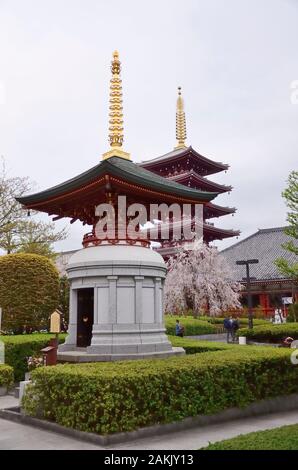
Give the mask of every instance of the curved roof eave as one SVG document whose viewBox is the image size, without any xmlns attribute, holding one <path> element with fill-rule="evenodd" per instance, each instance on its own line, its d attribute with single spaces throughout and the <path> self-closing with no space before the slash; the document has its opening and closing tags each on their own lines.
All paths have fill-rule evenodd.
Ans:
<svg viewBox="0 0 298 470">
<path fill-rule="evenodd" d="M 107 174 L 113 176 L 124 177 L 127 181 L 170 194 L 175 194 L 183 196 L 187 198 L 206 202 L 210 201 L 216 197 L 219 193 L 196 190 L 185 186 L 179 183 L 174 182 L 153 173 L 128 160 L 118 157 L 112 157 L 105 160 L 83 173 L 67 181 L 46 190 L 31 195 L 15 198 L 24 206 L 40 202 L 44 202 L 48 199 L 61 195 L 66 194 L 70 191 L 77 189 L 89 182 Z"/>
</svg>

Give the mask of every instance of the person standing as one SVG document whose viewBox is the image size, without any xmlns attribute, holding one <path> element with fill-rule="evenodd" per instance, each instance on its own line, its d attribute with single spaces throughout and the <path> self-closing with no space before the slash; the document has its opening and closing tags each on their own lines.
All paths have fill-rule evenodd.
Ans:
<svg viewBox="0 0 298 470">
<path fill-rule="evenodd" d="M 233 319 L 231 315 L 229 319 L 227 316 L 224 320 L 224 327 L 226 331 L 227 335 L 227 343 L 231 342 L 230 341 L 230 337 L 233 341 Z"/>
<path fill-rule="evenodd" d="M 234 343 L 236 339 L 236 334 L 238 330 L 240 327 L 240 322 L 238 317 L 235 319 L 233 319 L 232 326 L 232 339 Z"/>
</svg>

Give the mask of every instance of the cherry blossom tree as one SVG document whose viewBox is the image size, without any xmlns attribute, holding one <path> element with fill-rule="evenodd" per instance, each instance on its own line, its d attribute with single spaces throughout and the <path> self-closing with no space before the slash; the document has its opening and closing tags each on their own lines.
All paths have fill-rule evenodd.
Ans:
<svg viewBox="0 0 298 470">
<path fill-rule="evenodd" d="M 167 264 L 168 272 L 165 283 L 165 311 L 173 313 L 184 311 L 191 306 L 195 315 L 201 312 L 209 311 L 210 316 L 217 316 L 230 309 L 242 308 L 239 299 L 242 287 L 240 283 L 232 281 L 232 273 L 230 268 L 225 259 L 220 255 L 215 247 L 210 247 L 200 241 L 195 241 L 191 250 L 181 249 L 175 257 L 170 258 Z"/>
</svg>

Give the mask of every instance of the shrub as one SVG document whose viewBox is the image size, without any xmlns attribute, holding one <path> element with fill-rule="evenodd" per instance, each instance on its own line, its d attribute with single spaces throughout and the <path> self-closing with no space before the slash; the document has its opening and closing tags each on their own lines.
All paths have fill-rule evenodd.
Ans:
<svg viewBox="0 0 298 470">
<path fill-rule="evenodd" d="M 1 341 L 3 341 L 5 345 L 5 363 L 11 366 L 14 372 L 15 381 L 19 381 L 24 379 L 25 372 L 28 372 L 27 357 L 34 356 L 38 354 L 40 350 L 48 345 L 49 341 L 54 335 L 46 334 L 31 334 L 29 335 L 1 336 Z M 59 335 L 59 342 L 64 342 L 65 336 L 64 334 Z"/>
<path fill-rule="evenodd" d="M 288 311 L 287 322 L 298 322 L 298 303 L 293 303 L 295 304 L 290 305 Z"/>
<path fill-rule="evenodd" d="M 63 276 L 59 278 L 59 310 L 62 314 L 63 317 L 67 324 L 69 323 L 69 295 L 70 287 L 69 281 L 66 275 Z"/>
<path fill-rule="evenodd" d="M 224 317 L 213 317 L 203 316 L 205 317 L 200 317 L 200 320 L 210 322 L 208 323 L 215 324 L 219 324 L 223 325 Z M 268 324 L 269 322 L 269 320 L 261 319 L 254 319 L 253 321 L 255 325 L 259 325 Z M 240 317 L 239 320 L 241 326 L 247 326 L 248 324 L 248 318 L 244 318 Z"/>
<path fill-rule="evenodd" d="M 232 407 L 243 407 L 258 400 L 294 393 L 298 391 L 298 368 L 293 366 L 290 361 L 290 350 L 284 349 L 251 346 L 224 351 L 210 352 L 160 360 L 150 360 L 69 365 L 65 364 L 52 367 L 42 367 L 32 372 L 32 384 L 28 386 L 23 402 L 24 409 L 27 414 L 40 417 L 78 430 L 103 434 L 131 431 L 141 427 L 162 423 L 174 422 L 190 416 L 213 414 Z"/>
<path fill-rule="evenodd" d="M 54 311 L 58 304 L 59 294 L 59 275 L 57 270 L 53 263 L 45 257 L 39 255 L 27 254 L 12 254 L 0 257 L 0 304 L 3 310 L 3 329 L 21 333 L 26 326 L 26 328 L 39 329 L 48 324 L 48 317 Z"/>
<path fill-rule="evenodd" d="M 166 333 L 170 335 L 175 335 L 175 331 L 176 321 L 178 319 L 184 327 L 184 334 L 189 336 L 198 335 L 213 334 L 217 331 L 215 327 L 207 322 L 192 318 L 193 317 L 186 317 L 172 316 L 166 315 L 165 317 Z"/>
<path fill-rule="evenodd" d="M 0 364 L 0 387 L 6 387 L 8 388 L 12 386 L 14 381 L 14 379 L 13 368 L 9 366 L 4 364 Z"/>
<path fill-rule="evenodd" d="M 289 336 L 295 339 L 298 339 L 298 323 L 287 323 L 285 324 L 274 325 L 272 324 L 257 326 L 252 329 L 242 329 L 238 330 L 237 335 L 240 336 L 246 336 L 248 339 L 256 341 L 265 342 L 276 343 L 281 342 L 284 338 Z"/>
<path fill-rule="evenodd" d="M 298 425 L 296 424 L 264 431 L 254 432 L 247 434 L 238 436 L 234 438 L 211 444 L 207 447 L 200 450 L 298 450 Z"/>
<path fill-rule="evenodd" d="M 200 341 L 187 338 L 183 338 L 175 336 L 169 336 L 169 339 L 174 347 L 181 347 L 185 349 L 186 354 L 194 354 L 206 352 L 219 351 L 223 351 L 238 348 L 244 348 L 236 344 L 229 344 L 217 342 L 205 341 L 200 340 Z"/>
</svg>

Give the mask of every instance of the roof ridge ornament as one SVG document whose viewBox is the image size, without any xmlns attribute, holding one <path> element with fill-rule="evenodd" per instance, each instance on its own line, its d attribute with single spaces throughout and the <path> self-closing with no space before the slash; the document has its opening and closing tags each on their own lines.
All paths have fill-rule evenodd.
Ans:
<svg viewBox="0 0 298 470">
<path fill-rule="evenodd" d="M 177 144 L 174 149 L 180 149 L 187 148 L 185 141 L 187 136 L 186 131 L 186 122 L 184 108 L 184 101 L 181 95 L 181 88 L 179 85 L 178 90 L 178 94 L 176 110 L 176 136 Z"/>
<path fill-rule="evenodd" d="M 127 159 L 130 159 L 130 154 L 122 150 L 122 146 L 124 138 L 123 131 L 123 111 L 122 88 L 122 81 L 120 76 L 121 70 L 121 64 L 118 51 L 116 50 L 113 54 L 113 59 L 111 63 L 111 68 L 112 76 L 110 80 L 110 92 L 109 132 L 110 150 L 104 153 L 102 158 L 105 159 L 116 156 Z"/>
</svg>

